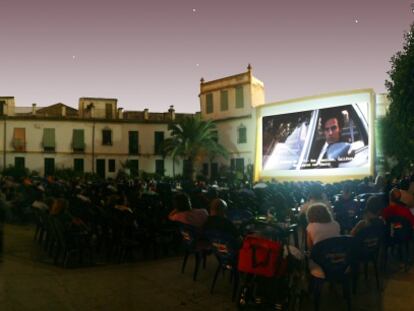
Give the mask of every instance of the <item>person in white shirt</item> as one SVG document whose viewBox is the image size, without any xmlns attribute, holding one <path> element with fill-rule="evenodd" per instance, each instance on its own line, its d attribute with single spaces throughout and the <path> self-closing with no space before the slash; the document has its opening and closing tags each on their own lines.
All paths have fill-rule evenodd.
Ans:
<svg viewBox="0 0 414 311">
<path fill-rule="evenodd" d="M 340 225 L 333 218 L 330 212 L 328 207 L 322 203 L 318 202 L 309 206 L 307 210 L 307 214 L 308 225 L 306 229 L 307 233 L 307 245 L 309 252 L 313 246 L 319 242 L 329 238 L 340 236 Z M 309 260 L 309 269 L 311 274 L 316 277 L 322 278 L 326 277 L 321 267 L 311 260 Z"/>
</svg>

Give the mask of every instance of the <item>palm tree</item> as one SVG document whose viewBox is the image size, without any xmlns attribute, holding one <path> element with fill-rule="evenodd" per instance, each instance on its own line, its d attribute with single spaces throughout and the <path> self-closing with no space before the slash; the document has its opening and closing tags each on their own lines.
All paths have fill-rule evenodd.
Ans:
<svg viewBox="0 0 414 311">
<path fill-rule="evenodd" d="M 187 168 L 184 172 L 184 177 L 193 179 L 195 162 L 201 161 L 205 157 L 220 156 L 227 157 L 228 153 L 226 149 L 217 142 L 217 133 L 215 124 L 211 121 L 202 120 L 198 115 L 193 117 L 185 117 L 177 123 L 170 124 L 169 128 L 171 136 L 164 141 L 163 148 L 164 153 L 172 157 L 174 162 L 177 157 L 181 157 L 187 161 Z"/>
</svg>

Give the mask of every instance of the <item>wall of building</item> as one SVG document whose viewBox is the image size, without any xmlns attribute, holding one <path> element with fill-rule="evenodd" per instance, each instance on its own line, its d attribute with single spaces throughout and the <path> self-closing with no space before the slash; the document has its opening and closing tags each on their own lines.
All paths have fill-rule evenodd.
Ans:
<svg viewBox="0 0 414 311">
<path fill-rule="evenodd" d="M 155 160 L 163 160 L 162 156 L 154 154 L 155 145 L 154 136 L 156 131 L 164 132 L 164 138 L 169 138 L 168 123 L 155 123 L 111 122 L 100 120 L 64 119 L 54 120 L 26 117 L 27 118 L 6 118 L 0 121 L 1 133 L 6 136 L 0 135 L 0 167 L 14 165 L 16 157 L 25 157 L 25 167 L 31 170 L 35 170 L 42 174 L 44 173 L 44 158 L 55 158 L 55 168 L 73 168 L 75 158 L 84 158 L 84 172 L 96 171 L 96 159 L 114 159 L 116 164 L 115 173 L 108 172 L 108 165 L 106 161 L 106 177 L 115 177 L 117 172 L 127 160 L 139 160 L 139 169 L 151 173 L 155 172 Z M 45 152 L 43 146 L 43 133 L 45 128 L 55 128 L 55 152 Z M 73 129 L 84 129 L 85 145 L 84 152 L 74 152 L 72 147 Z M 13 144 L 14 128 L 25 128 L 26 143 L 24 152 L 16 151 Z M 129 155 L 129 131 L 139 131 L 139 155 Z M 110 129 L 112 133 L 112 145 L 102 145 L 102 129 Z M 171 157 L 164 158 L 165 175 L 173 175 L 173 165 Z M 182 174 L 182 164 L 180 160 L 175 166 L 175 174 Z M 4 164 L 4 149 L 6 154 L 6 160 Z M 4 123 L 6 125 L 4 133 Z"/>
</svg>

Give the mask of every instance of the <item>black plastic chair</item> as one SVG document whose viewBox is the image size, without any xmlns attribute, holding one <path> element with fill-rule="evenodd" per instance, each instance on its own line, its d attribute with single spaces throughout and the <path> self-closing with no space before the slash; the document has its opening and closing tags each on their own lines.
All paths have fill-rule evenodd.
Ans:
<svg viewBox="0 0 414 311">
<path fill-rule="evenodd" d="M 368 276 L 368 262 L 373 264 L 376 281 L 377 289 L 380 290 L 379 276 L 378 269 L 378 263 L 379 255 L 384 236 L 385 230 L 385 225 L 380 223 L 376 224 L 372 224 L 368 226 L 363 228 L 357 233 L 355 237 L 357 244 L 357 263 L 355 267 L 354 274 L 354 294 L 356 291 L 356 287 L 358 279 L 359 273 L 359 269 L 360 263 L 364 264 L 364 271 L 366 281 Z"/>
<path fill-rule="evenodd" d="M 405 269 L 408 270 L 409 260 L 409 245 L 412 238 L 413 232 L 413 228 L 410 222 L 407 218 L 400 216 L 392 216 L 387 219 L 386 223 L 385 246 L 386 248 L 384 254 L 384 268 L 386 268 L 389 250 L 394 251 L 397 246 L 399 255 L 399 259 L 405 264 Z"/>
<path fill-rule="evenodd" d="M 88 251 L 90 255 L 90 258 L 92 258 L 92 250 L 89 243 L 90 241 L 90 237 L 89 233 L 80 226 L 77 228 L 67 228 L 63 222 L 59 220 L 57 216 L 51 216 L 51 224 L 53 228 L 55 236 L 55 245 L 54 264 L 58 265 L 60 257 L 62 260 L 62 264 L 64 268 L 66 268 L 72 255 L 76 253 L 78 254 L 79 263 L 82 263 L 83 259 L 83 252 Z"/>
<path fill-rule="evenodd" d="M 356 245 L 354 237 L 344 236 L 330 238 L 319 242 L 314 245 L 311 251 L 311 259 L 322 268 L 325 275 L 324 279 L 311 274 L 312 279 L 313 291 L 314 296 L 315 310 L 319 310 L 320 304 L 320 296 L 324 281 L 339 283 L 342 283 L 344 297 L 347 302 L 347 310 L 351 311 L 351 273 L 352 267 L 355 263 L 355 257 Z"/>
<path fill-rule="evenodd" d="M 196 281 L 200 263 L 203 259 L 203 269 L 206 265 L 206 258 L 211 250 L 208 242 L 202 235 L 200 230 L 193 226 L 187 224 L 179 223 L 179 230 L 182 237 L 183 242 L 185 249 L 185 254 L 183 260 L 181 271 L 183 274 L 185 269 L 187 261 L 189 256 L 193 254 L 195 257 L 195 268 L 193 274 L 193 280 Z"/>
<path fill-rule="evenodd" d="M 227 218 L 237 227 L 239 228 L 245 223 L 251 221 L 254 217 L 253 213 L 251 211 L 244 209 L 229 209 L 226 214 Z"/>
<path fill-rule="evenodd" d="M 214 293 L 213 292 L 219 273 L 222 271 L 230 270 L 233 282 L 233 286 L 232 299 L 234 301 L 237 291 L 239 284 L 238 257 L 239 250 L 241 242 L 236 238 L 225 233 L 219 230 L 209 230 L 204 233 L 206 237 L 211 244 L 212 249 L 218 261 L 218 264 L 211 287 L 210 293 Z"/>
</svg>

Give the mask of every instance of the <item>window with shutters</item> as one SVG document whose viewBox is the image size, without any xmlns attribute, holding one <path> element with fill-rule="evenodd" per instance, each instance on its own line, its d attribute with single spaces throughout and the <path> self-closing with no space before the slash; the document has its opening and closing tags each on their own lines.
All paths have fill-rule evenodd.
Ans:
<svg viewBox="0 0 414 311">
<path fill-rule="evenodd" d="M 207 94 L 206 95 L 206 114 L 208 114 L 213 113 L 214 109 L 213 108 L 213 94 L 211 93 Z"/>
<path fill-rule="evenodd" d="M 237 132 L 237 142 L 238 144 L 242 144 L 247 142 L 247 130 L 245 126 L 243 125 L 242 125 L 238 127 Z"/>
<path fill-rule="evenodd" d="M 227 111 L 228 109 L 228 91 L 226 90 L 222 90 L 220 93 L 220 107 L 221 111 Z"/>
<path fill-rule="evenodd" d="M 13 146 L 15 151 L 20 152 L 25 152 L 26 150 L 25 130 L 25 129 L 26 128 L 14 128 L 13 137 Z"/>
<path fill-rule="evenodd" d="M 112 130 L 108 129 L 103 129 L 102 132 L 102 145 L 112 145 Z"/>
<path fill-rule="evenodd" d="M 238 86 L 235 88 L 236 102 L 235 107 L 238 108 L 243 108 L 244 106 L 244 101 L 243 86 Z"/>
<path fill-rule="evenodd" d="M 53 128 L 44 128 L 43 133 L 43 140 L 42 142 L 43 148 L 45 152 L 54 152 L 55 150 L 56 143 L 55 140 L 55 129 Z"/>
<path fill-rule="evenodd" d="M 154 134 L 154 154 L 162 154 L 162 146 L 164 139 L 164 132 L 158 131 L 157 130 Z"/>
<path fill-rule="evenodd" d="M 85 139 L 84 130 L 82 129 L 75 129 L 73 130 L 72 143 L 72 147 L 74 152 L 83 152 L 85 149 Z"/>
<path fill-rule="evenodd" d="M 128 132 L 129 142 L 129 146 L 128 151 L 129 149 L 129 154 L 134 155 L 138 155 L 139 153 L 139 135 L 138 131 L 130 131 Z"/>
</svg>

